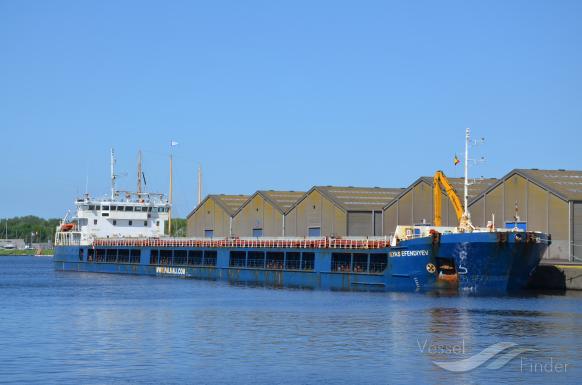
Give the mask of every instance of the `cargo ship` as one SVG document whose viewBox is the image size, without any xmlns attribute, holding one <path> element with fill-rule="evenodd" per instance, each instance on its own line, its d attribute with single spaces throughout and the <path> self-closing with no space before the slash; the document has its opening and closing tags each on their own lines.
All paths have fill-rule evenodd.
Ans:
<svg viewBox="0 0 582 385">
<path fill-rule="evenodd" d="M 484 228 L 473 227 L 467 207 L 468 170 L 465 161 L 465 202 L 464 206 L 443 173 L 439 171 L 434 176 L 434 198 L 435 216 L 433 225 L 397 226 L 393 234 L 382 237 L 249 237 L 176 238 L 165 235 L 166 222 L 171 220 L 171 202 L 161 194 L 121 192 L 115 189 L 114 157 L 112 152 L 112 186 L 110 198 L 96 199 L 86 194 L 75 201 L 76 215 L 70 221 L 65 217 L 55 233 L 54 269 L 64 271 L 131 274 L 214 280 L 284 287 L 364 291 L 450 291 L 480 294 L 505 293 L 522 289 L 537 266 L 551 241 L 549 234 L 521 230 L 517 225 L 512 228 L 496 228 L 493 221 Z M 459 225 L 454 227 L 440 226 L 440 200 L 443 189 L 450 198 L 459 219 Z M 466 138 L 468 147 L 469 133 L 467 129 Z"/>
</svg>

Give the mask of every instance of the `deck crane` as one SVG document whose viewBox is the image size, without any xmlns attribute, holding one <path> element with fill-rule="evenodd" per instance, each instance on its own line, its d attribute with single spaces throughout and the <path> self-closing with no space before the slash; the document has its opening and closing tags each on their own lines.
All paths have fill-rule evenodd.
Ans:
<svg viewBox="0 0 582 385">
<path fill-rule="evenodd" d="M 450 183 L 445 175 L 442 171 L 438 170 L 434 175 L 433 182 L 434 217 L 434 226 L 442 226 L 442 219 L 441 215 L 442 207 L 441 186 L 443 187 L 454 208 L 459 224 L 459 228 L 465 231 L 471 231 L 473 228 L 461 202 L 454 188 Z"/>
</svg>

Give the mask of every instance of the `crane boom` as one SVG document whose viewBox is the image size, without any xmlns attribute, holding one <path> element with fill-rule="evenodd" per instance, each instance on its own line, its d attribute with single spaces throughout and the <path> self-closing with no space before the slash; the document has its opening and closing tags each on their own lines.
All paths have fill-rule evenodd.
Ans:
<svg viewBox="0 0 582 385">
<path fill-rule="evenodd" d="M 433 189 L 434 211 L 434 226 L 442 226 L 442 220 L 441 213 L 442 209 L 441 196 L 441 184 L 443 187 L 448 197 L 453 205 L 457 218 L 461 224 L 464 211 L 463 206 L 457 194 L 443 172 L 439 170 L 435 174 L 433 180 Z"/>
</svg>

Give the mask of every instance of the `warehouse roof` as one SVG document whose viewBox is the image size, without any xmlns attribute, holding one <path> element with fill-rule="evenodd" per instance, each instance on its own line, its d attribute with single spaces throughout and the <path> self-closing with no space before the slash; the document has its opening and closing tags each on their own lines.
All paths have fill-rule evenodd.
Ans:
<svg viewBox="0 0 582 385">
<path fill-rule="evenodd" d="M 315 186 L 287 210 L 290 211 L 311 193 L 316 190 L 340 208 L 346 211 L 371 211 L 376 210 L 381 211 L 383 207 L 401 193 L 402 188 L 388 188 L 372 187 L 374 188 L 359 187 Z"/>
<path fill-rule="evenodd" d="M 517 174 L 547 190 L 567 201 L 575 201 L 582 200 L 582 171 L 568 170 L 561 169 L 555 170 L 525 169 L 514 169 L 507 174 L 497 183 L 481 193 L 480 196 L 490 191 L 504 181 Z"/>
<path fill-rule="evenodd" d="M 480 179 L 471 180 L 468 191 L 468 200 L 471 201 L 498 181 L 496 178 L 482 178 Z M 406 194 L 411 191 L 414 187 L 420 183 L 425 183 L 432 188 L 434 179 L 435 178 L 426 176 L 419 178 L 403 191 L 392 201 L 387 204 L 384 208 L 388 208 Z M 454 189 L 461 200 L 463 199 L 464 178 L 447 178 L 447 179 Z"/>
<path fill-rule="evenodd" d="M 283 214 L 295 203 L 302 197 L 305 195 L 305 192 L 287 191 L 261 190 L 256 192 L 251 196 L 235 211 L 233 215 L 238 214 L 246 205 L 252 201 L 252 199 L 258 195 L 268 202 L 282 214 Z"/>
<path fill-rule="evenodd" d="M 188 218 L 194 214 L 207 200 L 211 199 L 223 209 L 227 214 L 231 216 L 238 210 L 241 205 L 245 203 L 249 197 L 248 195 L 230 195 L 219 194 L 215 195 L 209 195 L 187 216 Z"/>
</svg>

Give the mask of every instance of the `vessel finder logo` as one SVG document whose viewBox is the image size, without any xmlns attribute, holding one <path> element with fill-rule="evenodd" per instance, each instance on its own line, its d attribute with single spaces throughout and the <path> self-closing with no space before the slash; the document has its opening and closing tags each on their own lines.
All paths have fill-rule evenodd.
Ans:
<svg viewBox="0 0 582 385">
<path fill-rule="evenodd" d="M 484 365 L 488 369 L 495 370 L 501 368 L 520 355 L 524 353 L 538 351 L 535 349 L 520 347 L 516 343 L 508 342 L 500 342 L 490 346 L 475 354 L 467 358 L 446 361 L 434 360 L 432 362 L 441 368 L 450 372 L 468 372 Z M 461 345 L 427 345 L 429 341 L 425 341 L 423 345 L 417 340 L 418 345 L 421 352 L 431 353 L 452 354 L 463 354 L 465 350 L 464 340 Z"/>
</svg>

